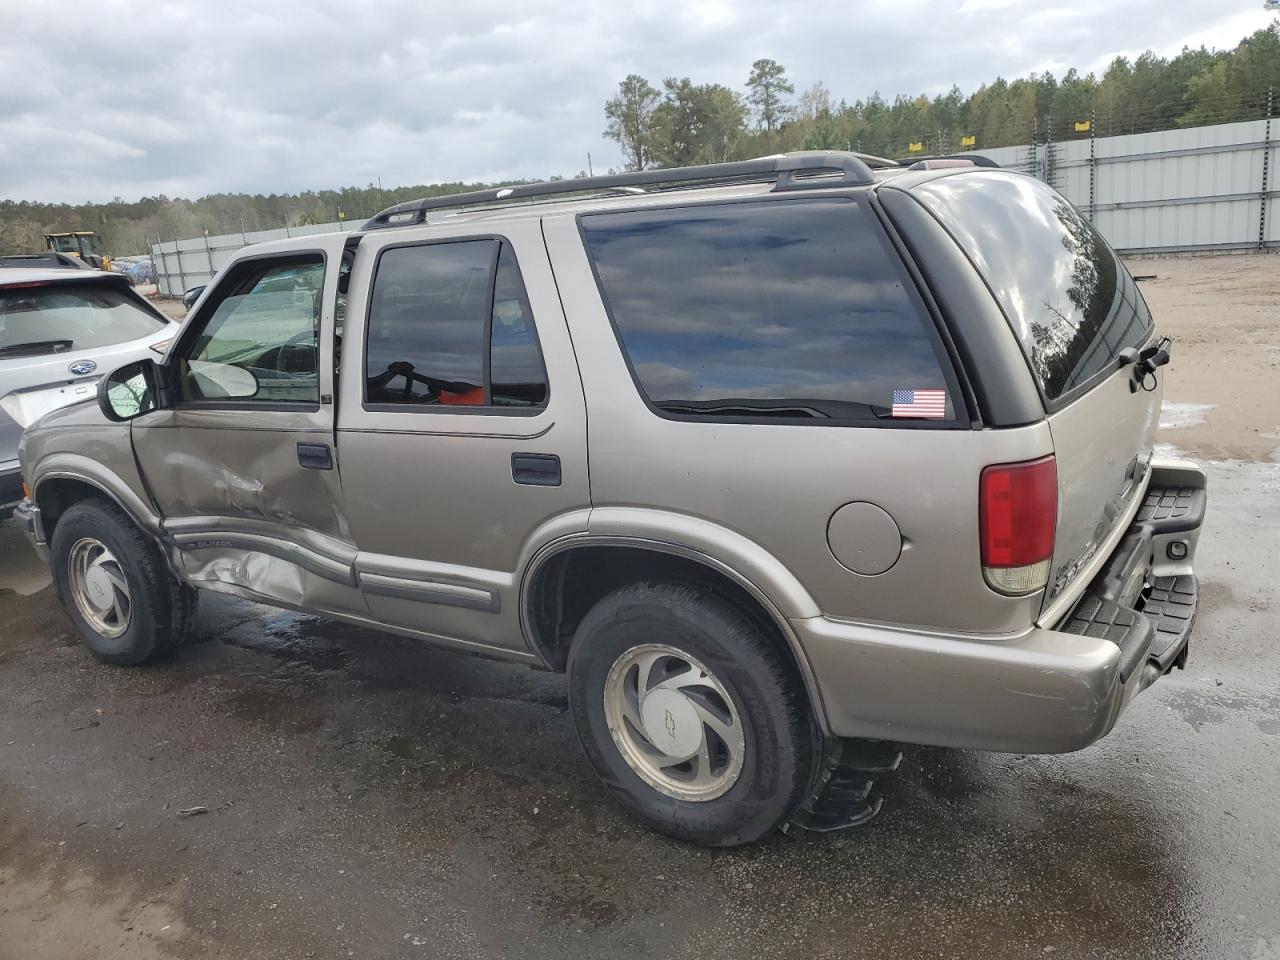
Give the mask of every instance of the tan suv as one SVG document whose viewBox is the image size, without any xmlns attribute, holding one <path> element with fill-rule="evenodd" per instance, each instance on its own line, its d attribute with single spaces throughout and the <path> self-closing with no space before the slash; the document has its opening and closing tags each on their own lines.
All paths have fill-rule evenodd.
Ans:
<svg viewBox="0 0 1280 960">
<path fill-rule="evenodd" d="M 804 153 L 729 164 L 528 185 L 403 204 L 346 233 L 248 247 L 215 278 L 162 361 L 130 364 L 104 380 L 98 400 L 47 416 L 26 434 L 22 460 L 30 495 L 17 512 L 52 565 L 58 591 L 87 646 L 109 663 L 140 663 L 176 645 L 188 628 L 200 587 L 567 673 L 573 717 L 590 761 L 620 800 L 648 825 L 675 837 L 719 846 L 748 842 L 781 825 L 821 830 L 864 821 L 878 809 L 871 781 L 897 763 L 897 741 L 1026 753 L 1078 750 L 1106 733 L 1133 696 L 1185 658 L 1198 591 L 1191 564 L 1205 507 L 1205 476 L 1192 464 L 1151 459 L 1169 343 L 1160 339 L 1130 274 L 1092 226 L 1058 194 L 1032 177 L 950 161 L 902 166 L 846 153 Z"/>
</svg>

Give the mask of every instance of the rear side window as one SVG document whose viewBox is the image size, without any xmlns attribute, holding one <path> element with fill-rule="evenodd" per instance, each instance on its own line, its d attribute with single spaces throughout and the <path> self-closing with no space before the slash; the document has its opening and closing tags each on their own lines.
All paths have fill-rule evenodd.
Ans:
<svg viewBox="0 0 1280 960">
<path fill-rule="evenodd" d="M 366 352 L 366 402 L 419 406 L 516 407 L 545 407 L 548 389 L 544 365 L 519 268 L 509 243 L 482 239 L 386 249 L 380 257 L 371 295 Z"/>
<path fill-rule="evenodd" d="M 825 421 L 871 421 L 894 418 L 954 420 L 950 391 L 925 325 L 930 322 L 863 207 L 848 198 L 751 202 L 582 216 L 581 225 L 601 289 L 641 389 L 656 408 L 676 417 L 779 418 Z"/>
<path fill-rule="evenodd" d="M 1111 365 L 1122 348 L 1142 344 L 1153 325 L 1149 311 L 1129 272 L 1097 230 L 1067 200 L 1044 183 L 1029 177 L 981 172 L 939 178 L 919 186 L 913 191 L 943 223 L 974 261 L 994 293 L 1022 345 L 1046 398 L 1051 401 L 1076 390 Z"/>
</svg>

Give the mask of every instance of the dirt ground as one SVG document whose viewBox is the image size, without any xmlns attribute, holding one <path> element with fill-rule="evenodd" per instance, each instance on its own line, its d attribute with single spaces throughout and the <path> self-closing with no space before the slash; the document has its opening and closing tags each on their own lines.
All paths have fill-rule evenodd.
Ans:
<svg viewBox="0 0 1280 960">
<path fill-rule="evenodd" d="M 175 297 L 155 297 L 150 300 L 160 311 L 170 318 L 179 321 L 185 318 L 187 311 L 181 300 Z"/>
<path fill-rule="evenodd" d="M 1176 338 L 1160 442 L 1207 464 L 1211 503 L 1198 554 L 1203 599 L 1189 666 L 1143 693 L 1104 741 L 1073 755 L 1034 758 L 915 748 L 886 788 L 886 812 L 867 829 L 804 842 L 779 836 L 748 849 L 713 853 L 669 842 L 640 828 L 611 801 L 584 761 L 569 721 L 563 678 L 440 651 L 406 640 L 214 596 L 203 599 L 196 641 L 166 663 L 131 671 L 100 666 L 76 642 L 40 565 L 12 524 L 0 524 L 0 960 L 415 957 L 874 958 L 1280 960 L 1280 651 L 1274 643 L 1280 561 L 1277 365 L 1280 354 L 1280 256 L 1135 262 L 1160 327 Z"/>
<path fill-rule="evenodd" d="M 1139 285 L 1162 331 L 1175 340 L 1165 388 L 1166 422 L 1187 423 L 1177 429 L 1176 445 L 1204 459 L 1280 461 L 1280 255 L 1139 259 L 1128 264 L 1135 275 L 1156 274 L 1157 279 L 1142 281 Z"/>
</svg>

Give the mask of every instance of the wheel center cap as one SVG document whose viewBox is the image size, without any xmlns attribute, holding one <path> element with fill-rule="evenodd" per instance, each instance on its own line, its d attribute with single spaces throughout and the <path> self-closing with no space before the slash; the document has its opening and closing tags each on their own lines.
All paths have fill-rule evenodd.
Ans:
<svg viewBox="0 0 1280 960">
<path fill-rule="evenodd" d="M 701 720 L 689 699 L 676 690 L 659 689 L 649 692 L 644 698 L 640 710 L 644 731 L 650 742 L 671 757 L 691 757 L 697 752 L 703 737 Z"/>
<path fill-rule="evenodd" d="M 85 577 L 85 590 L 89 599 L 96 609 L 104 611 L 110 608 L 113 602 L 113 591 L 111 581 L 103 570 L 99 567 L 93 567 Z"/>
</svg>

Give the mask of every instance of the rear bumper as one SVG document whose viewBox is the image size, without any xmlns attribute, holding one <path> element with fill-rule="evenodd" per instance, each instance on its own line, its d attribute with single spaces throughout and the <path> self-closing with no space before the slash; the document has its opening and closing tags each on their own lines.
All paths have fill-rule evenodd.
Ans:
<svg viewBox="0 0 1280 960">
<path fill-rule="evenodd" d="M 1065 618 L 1051 629 L 1038 627 L 1014 638 L 988 639 L 925 634 L 819 618 L 792 621 L 816 678 L 831 731 L 837 735 L 1019 753 L 1058 753 L 1081 749 L 1106 734 L 1135 695 L 1185 659 L 1199 596 L 1192 563 L 1206 504 L 1204 473 L 1191 463 L 1172 461 L 1153 465 L 1146 501 L 1104 566 Z"/>
</svg>

